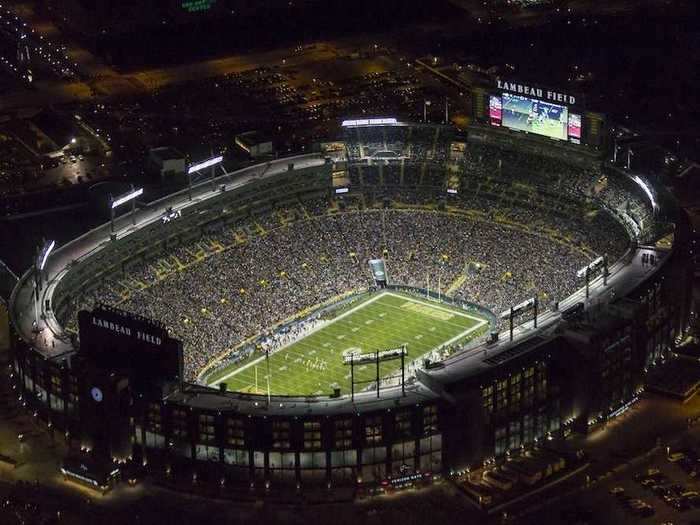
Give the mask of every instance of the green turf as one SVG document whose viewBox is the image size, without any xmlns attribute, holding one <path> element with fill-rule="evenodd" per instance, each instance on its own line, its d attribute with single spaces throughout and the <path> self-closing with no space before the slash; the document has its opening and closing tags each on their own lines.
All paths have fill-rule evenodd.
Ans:
<svg viewBox="0 0 700 525">
<path fill-rule="evenodd" d="M 270 367 L 270 393 L 286 395 L 314 395 L 331 393 L 334 386 L 339 386 L 344 394 L 350 391 L 350 367 L 343 364 L 343 353 L 352 350 L 364 353 L 394 348 L 406 343 L 409 355 L 407 363 L 422 356 L 441 345 L 477 336 L 486 329 L 487 322 L 473 314 L 430 301 L 386 291 L 350 309 L 305 337 L 271 355 L 268 362 L 261 354 L 217 374 L 211 385 L 226 382 L 229 390 L 259 393 L 267 392 L 267 371 Z M 371 381 L 377 377 L 374 364 L 355 366 L 356 380 Z M 387 377 L 400 372 L 400 359 L 380 364 L 380 377 Z"/>
</svg>

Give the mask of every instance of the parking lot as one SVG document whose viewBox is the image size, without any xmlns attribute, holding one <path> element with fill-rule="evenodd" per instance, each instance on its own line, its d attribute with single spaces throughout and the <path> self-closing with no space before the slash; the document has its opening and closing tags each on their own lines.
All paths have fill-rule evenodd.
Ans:
<svg viewBox="0 0 700 525">
<path fill-rule="evenodd" d="M 590 490 L 584 490 L 549 509 L 552 523 L 567 523 L 581 521 L 588 523 L 613 524 L 700 524 L 700 440 L 696 445 L 668 451 L 663 448 L 648 458 L 609 477 Z"/>
</svg>

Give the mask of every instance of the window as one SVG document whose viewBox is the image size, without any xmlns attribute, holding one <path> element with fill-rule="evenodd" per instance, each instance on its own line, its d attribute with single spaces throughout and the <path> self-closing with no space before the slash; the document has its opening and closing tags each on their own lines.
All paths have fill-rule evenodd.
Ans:
<svg viewBox="0 0 700 525">
<path fill-rule="evenodd" d="M 538 398 L 541 400 L 545 400 L 547 396 L 547 374 L 546 363 L 542 362 L 537 364 L 537 371 L 538 393 Z"/>
<path fill-rule="evenodd" d="M 320 422 L 316 421 L 305 421 L 304 424 L 304 449 L 308 450 L 321 448 L 321 426 Z"/>
<path fill-rule="evenodd" d="M 521 374 L 519 373 L 511 376 L 510 381 L 510 409 L 511 413 L 515 413 L 519 412 L 520 408 L 521 392 Z"/>
<path fill-rule="evenodd" d="M 493 414 L 494 410 L 494 402 L 493 395 L 494 389 L 492 385 L 490 385 L 482 388 L 482 406 L 485 413 L 487 417 Z"/>
<path fill-rule="evenodd" d="M 172 433 L 173 437 L 180 439 L 186 439 L 188 435 L 188 425 L 187 420 L 188 414 L 186 410 L 182 409 L 174 409 L 172 413 Z"/>
<path fill-rule="evenodd" d="M 333 468 L 338 467 L 356 467 L 357 463 L 357 450 L 340 450 L 336 451 L 331 451 L 331 465 Z"/>
<path fill-rule="evenodd" d="M 394 461 L 403 460 L 408 458 L 413 459 L 416 451 L 415 441 L 411 440 L 411 441 L 396 443 L 392 446 L 392 460 Z"/>
<path fill-rule="evenodd" d="M 196 459 L 202 461 L 207 461 L 216 462 L 220 461 L 220 451 L 219 447 L 203 444 L 197 444 L 195 448 Z"/>
<path fill-rule="evenodd" d="M 161 408 L 159 403 L 149 403 L 146 414 L 146 426 L 147 430 L 158 433 L 162 432 L 162 425 Z"/>
<path fill-rule="evenodd" d="M 145 433 L 145 443 L 146 447 L 153 448 L 164 448 L 165 444 L 165 439 L 163 435 L 147 431 Z"/>
<path fill-rule="evenodd" d="M 70 375 L 68 381 L 68 395 L 67 412 L 70 414 L 74 414 L 77 412 L 78 402 L 78 390 L 79 390 L 77 377 L 74 375 Z"/>
<path fill-rule="evenodd" d="M 342 419 L 334 421 L 334 445 L 336 449 L 343 449 L 352 447 L 352 441 L 353 431 L 352 433 L 353 423 L 352 419 L 348 418 L 346 419 Z"/>
<path fill-rule="evenodd" d="M 411 415 L 412 415 L 410 410 L 400 410 L 395 413 L 395 432 L 397 437 L 408 437 L 412 435 Z"/>
<path fill-rule="evenodd" d="M 226 464 L 238 466 L 249 466 L 250 459 L 249 458 L 249 452 L 246 450 L 224 449 L 224 461 Z"/>
<path fill-rule="evenodd" d="M 534 430 L 534 417 L 530 414 L 526 414 L 523 419 L 523 443 L 526 445 L 533 443 L 535 435 Z"/>
<path fill-rule="evenodd" d="M 326 452 L 305 452 L 299 454 L 300 460 L 300 467 L 303 469 L 324 469 L 326 466 Z"/>
<path fill-rule="evenodd" d="M 62 383 L 61 377 L 57 375 L 52 375 L 51 378 L 51 391 L 60 397 L 63 392 Z"/>
<path fill-rule="evenodd" d="M 507 431 L 506 427 L 498 427 L 495 432 L 495 455 L 499 456 L 505 453 L 507 445 Z"/>
<path fill-rule="evenodd" d="M 272 421 L 272 449 L 290 449 L 289 430 L 289 421 Z"/>
<path fill-rule="evenodd" d="M 433 405 L 424 407 L 423 412 L 423 435 L 429 435 L 434 434 L 438 432 L 438 419 L 437 406 Z"/>
<path fill-rule="evenodd" d="M 226 441 L 228 445 L 235 447 L 245 447 L 245 424 L 243 419 L 228 418 L 227 422 Z"/>
<path fill-rule="evenodd" d="M 49 405 L 52 410 L 59 412 L 64 412 L 65 404 L 62 398 L 58 395 L 53 393 L 49 395 Z"/>
<path fill-rule="evenodd" d="M 509 449 L 515 449 L 521 446 L 521 434 L 520 436 L 521 425 L 520 421 L 511 421 L 509 425 Z"/>
<path fill-rule="evenodd" d="M 365 421 L 365 440 L 366 444 L 374 444 L 382 442 L 382 416 L 376 416 L 374 417 L 368 417 Z"/>
<path fill-rule="evenodd" d="M 216 438 L 215 433 L 215 416 L 213 415 L 201 414 L 199 417 L 199 441 L 203 443 L 211 443 L 215 442 Z"/>
<path fill-rule="evenodd" d="M 500 412 L 508 407 L 508 397 L 507 393 L 508 385 L 508 380 L 504 379 L 497 382 L 496 401 L 496 410 Z"/>
<path fill-rule="evenodd" d="M 423 454 L 431 452 L 440 451 L 442 448 L 442 438 L 441 434 L 437 434 L 429 437 L 422 438 L 419 443 L 420 449 L 420 454 Z"/>
<path fill-rule="evenodd" d="M 536 425 L 536 437 L 540 438 L 544 436 L 547 430 L 548 423 L 546 414 L 544 406 L 540 406 L 538 411 Z"/>
<path fill-rule="evenodd" d="M 534 402 L 535 384 L 535 378 L 534 380 L 535 371 L 534 367 L 529 367 L 524 371 L 523 388 L 523 397 L 522 401 L 523 407 L 528 408 L 532 406 Z"/>
</svg>

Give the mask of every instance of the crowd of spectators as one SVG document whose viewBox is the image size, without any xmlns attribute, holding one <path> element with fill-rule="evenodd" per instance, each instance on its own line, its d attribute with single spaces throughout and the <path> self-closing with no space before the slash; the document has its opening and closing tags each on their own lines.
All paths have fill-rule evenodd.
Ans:
<svg viewBox="0 0 700 525">
<path fill-rule="evenodd" d="M 207 230 L 202 238 L 179 247 L 155 261 L 143 261 L 96 291 L 76 299 L 63 322 L 75 326 L 75 313 L 99 300 L 163 322 L 184 343 L 186 376 L 191 380 L 216 356 L 228 351 L 233 360 L 247 356 L 232 351 L 259 335 L 272 336 L 271 329 L 301 312 L 350 291 L 367 289 L 374 284 L 366 261 L 373 258 L 385 259 L 390 282 L 448 293 L 455 299 L 476 302 L 497 314 L 536 294 L 545 307 L 568 296 L 583 283 L 577 281 L 576 272 L 599 255 L 607 255 L 612 263 L 627 250 L 630 234 L 614 214 L 650 213 L 648 205 L 629 182 L 603 176 L 595 167 L 578 168 L 550 159 L 505 152 L 497 156 L 492 148 L 470 145 L 466 155 L 449 162 L 433 162 L 430 154 L 410 158 L 410 151 L 421 151 L 408 141 L 409 160 L 392 166 L 382 162 L 349 169 L 361 168 L 360 181 L 351 193 L 341 198 L 316 197 L 280 207 L 264 207 L 237 222 Z M 436 150 L 441 127 L 420 127 L 371 132 L 396 148 L 420 128 Z M 421 176 L 419 185 L 406 182 L 406 167 L 415 166 Z M 456 168 L 458 192 L 446 194 L 446 184 L 454 181 Z"/>
<path fill-rule="evenodd" d="M 576 288 L 575 272 L 591 259 L 585 251 L 538 232 L 529 232 L 509 226 L 456 214 L 399 209 L 374 209 L 362 211 L 347 209 L 345 213 L 318 216 L 269 229 L 265 234 L 253 236 L 246 232 L 247 242 L 235 245 L 233 232 L 228 228 L 210 236 L 204 263 L 194 253 L 206 249 L 207 241 L 199 240 L 198 247 L 182 246 L 171 255 L 188 267 L 183 271 L 174 270 L 164 275 L 151 262 L 130 270 L 130 278 L 144 284 L 143 288 L 127 290 L 119 281 L 82 300 L 86 303 L 96 300 L 119 304 L 123 308 L 164 322 L 176 336 L 184 341 L 187 378 L 191 379 L 216 355 L 237 345 L 304 310 L 348 291 L 367 288 L 373 284 L 367 262 L 369 258 L 383 257 L 387 263 L 390 281 L 416 287 L 440 288 L 443 294 L 464 273 L 467 278 L 452 292 L 459 298 L 479 303 L 496 312 L 536 294 L 546 299 L 562 299 Z M 232 247 L 218 254 L 212 247 L 218 243 Z"/>
</svg>

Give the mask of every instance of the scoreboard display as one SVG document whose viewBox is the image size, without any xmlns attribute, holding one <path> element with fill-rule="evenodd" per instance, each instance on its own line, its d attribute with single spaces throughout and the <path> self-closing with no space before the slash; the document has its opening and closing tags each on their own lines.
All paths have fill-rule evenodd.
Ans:
<svg viewBox="0 0 700 525">
<path fill-rule="evenodd" d="M 532 98 L 503 92 L 502 99 L 502 117 L 503 125 L 512 129 L 529 132 L 560 140 L 567 140 L 568 111 L 566 107 Z"/>
<path fill-rule="evenodd" d="M 495 89 L 473 88 L 472 93 L 474 116 L 477 121 L 496 127 L 501 127 L 547 137 L 554 140 L 597 147 L 601 146 L 601 135 L 594 133 L 594 125 L 604 121 L 606 117 L 586 111 L 582 107 L 582 97 L 545 88 L 512 82 L 497 80 Z"/>
</svg>

